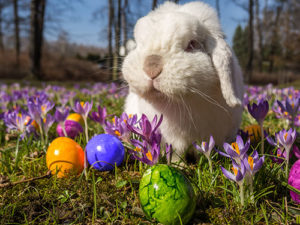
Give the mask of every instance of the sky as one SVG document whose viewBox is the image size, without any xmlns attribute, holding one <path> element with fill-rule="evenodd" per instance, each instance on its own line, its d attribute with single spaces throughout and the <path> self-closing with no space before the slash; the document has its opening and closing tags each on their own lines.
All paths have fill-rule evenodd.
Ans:
<svg viewBox="0 0 300 225">
<path fill-rule="evenodd" d="M 60 27 L 68 33 L 68 37 L 70 41 L 79 44 L 90 45 L 100 47 L 106 47 L 107 45 L 106 37 L 107 15 L 107 0 L 82 0 L 77 2 L 72 2 L 71 8 L 64 13 L 60 20 Z M 247 14 L 245 11 L 234 4 L 229 0 L 219 0 L 220 2 L 221 23 L 229 44 L 232 45 L 232 39 L 235 29 L 238 24 L 244 24 L 247 18 Z M 152 0 L 139 0 L 141 4 L 137 4 L 138 0 L 128 0 L 131 5 L 131 10 L 134 14 L 133 23 L 135 23 L 136 19 L 149 13 L 152 5 Z M 51 40 L 56 40 L 59 32 L 52 32 L 45 32 L 46 39 Z M 215 0 L 202 0 L 205 2 L 215 8 Z M 187 2 L 191 2 L 191 0 L 179 0 L 180 4 L 183 4 Z M 59 0 L 51 0 L 53 4 L 56 1 L 59 5 Z M 162 3 L 162 0 L 158 1 Z"/>
</svg>

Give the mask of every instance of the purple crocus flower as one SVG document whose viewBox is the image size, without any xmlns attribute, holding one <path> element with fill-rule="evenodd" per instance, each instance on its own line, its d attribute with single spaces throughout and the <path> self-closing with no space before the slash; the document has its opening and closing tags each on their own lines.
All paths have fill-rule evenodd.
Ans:
<svg viewBox="0 0 300 225">
<path fill-rule="evenodd" d="M 40 126 L 42 121 L 41 113 L 41 109 L 40 105 L 38 105 L 31 101 L 29 101 L 27 105 L 28 106 L 28 110 L 31 118 L 35 120 Z"/>
<path fill-rule="evenodd" d="M 278 119 L 282 118 L 289 119 L 289 117 L 288 113 L 283 110 L 282 109 L 278 104 L 276 100 L 273 104 L 272 109 L 275 114 L 276 118 Z"/>
<path fill-rule="evenodd" d="M 218 153 L 226 157 L 227 157 L 231 158 L 235 160 L 239 163 L 243 160 L 244 156 L 248 150 L 250 146 L 250 140 L 249 140 L 244 144 L 243 140 L 242 140 L 241 136 L 237 135 L 236 140 L 237 141 L 231 144 L 225 143 L 224 142 L 223 147 L 226 153 L 224 153 L 220 151 L 218 151 Z"/>
<path fill-rule="evenodd" d="M 269 144 L 275 147 L 278 147 L 279 148 L 278 133 L 275 133 L 275 138 L 274 140 L 271 136 L 267 136 L 266 138 Z"/>
<path fill-rule="evenodd" d="M 51 114 L 47 114 L 46 118 L 43 120 L 43 124 L 44 132 L 46 137 L 48 136 L 48 132 L 51 127 L 55 121 L 54 115 L 53 117 Z"/>
<path fill-rule="evenodd" d="M 89 113 L 92 108 L 93 104 L 93 101 L 90 102 L 92 103 L 86 102 L 81 102 L 77 101 L 76 103 L 75 101 L 75 107 L 74 105 L 73 110 L 77 113 L 81 115 L 84 121 L 85 129 L 85 133 L 86 141 L 87 143 L 89 139 L 88 136 L 88 127 L 87 118 Z M 86 161 L 85 159 L 84 172 L 86 176 Z"/>
<path fill-rule="evenodd" d="M 15 90 L 17 91 L 13 91 L 12 96 L 13 101 L 15 102 L 21 99 L 22 99 L 22 95 L 21 91 Z"/>
<path fill-rule="evenodd" d="M 108 90 L 110 94 L 115 94 L 117 90 L 117 84 L 113 82 L 114 83 L 111 83 L 109 90 Z"/>
<path fill-rule="evenodd" d="M 134 115 L 130 114 L 129 115 L 123 112 L 120 118 L 120 121 L 123 121 L 126 125 L 127 123 L 127 129 L 129 125 L 130 128 L 131 127 L 135 126 L 137 123 L 137 116 L 135 113 Z"/>
<path fill-rule="evenodd" d="M 163 115 L 162 114 L 158 122 L 157 120 L 157 116 L 156 114 L 151 123 L 148 118 L 145 114 L 142 114 L 142 116 L 139 122 L 139 124 L 140 128 L 128 125 L 128 129 L 134 133 L 138 134 L 139 135 L 144 139 L 148 141 L 152 140 L 152 136 L 156 131 L 161 124 L 163 119 Z"/>
<path fill-rule="evenodd" d="M 291 148 L 296 138 L 296 130 L 294 130 L 291 128 L 287 131 L 284 129 L 280 131 L 279 132 L 277 137 L 280 145 L 284 147 L 287 150 L 285 151 L 290 151 Z"/>
<path fill-rule="evenodd" d="M 287 131 L 284 129 L 275 134 L 276 139 L 276 143 L 272 138 L 269 137 L 267 138 L 268 142 L 272 145 L 280 148 L 283 153 L 283 149 L 284 149 L 286 153 L 286 158 L 285 156 L 286 162 L 286 176 L 288 176 L 288 168 L 290 155 L 290 151 L 294 142 L 296 138 L 296 130 L 294 130 L 291 128 Z"/>
<path fill-rule="evenodd" d="M 31 123 L 31 120 L 29 116 L 26 112 L 20 113 L 16 111 L 13 111 L 6 114 L 4 114 L 4 121 L 9 130 L 15 130 L 19 132 L 20 134 L 24 135 L 26 131 L 26 127 Z"/>
<path fill-rule="evenodd" d="M 294 121 L 294 125 L 297 127 L 300 127 L 300 114 L 296 116 Z"/>
<path fill-rule="evenodd" d="M 213 136 L 210 136 L 210 139 L 208 143 L 206 142 L 202 142 L 200 146 L 198 145 L 194 142 L 193 144 L 196 149 L 205 155 L 206 159 L 207 158 L 209 162 L 209 168 L 211 173 L 213 172 L 212 167 L 212 163 L 210 157 L 211 151 L 213 150 L 215 143 L 214 138 L 213 140 Z"/>
<path fill-rule="evenodd" d="M 290 172 L 289 173 L 288 184 L 292 186 L 300 191 L 300 159 L 296 161 L 291 168 Z M 291 198 L 298 204 L 300 204 L 300 195 L 292 191 L 290 191 Z"/>
<path fill-rule="evenodd" d="M 293 129 L 295 125 L 296 126 L 299 126 L 298 120 L 299 120 L 300 115 L 298 114 L 300 105 L 300 96 L 298 96 L 295 94 L 296 95 L 291 95 L 285 98 L 285 101 L 281 101 L 277 100 L 274 105 L 274 108 L 276 103 L 278 105 L 277 114 L 279 114 L 279 117 L 283 117 L 288 119 L 290 122 Z"/>
<path fill-rule="evenodd" d="M 59 135 L 60 136 L 68 136 L 68 135 L 66 131 L 65 121 L 67 118 L 69 114 L 69 110 L 68 108 L 62 112 L 57 108 L 56 109 L 54 116 L 57 123 L 58 121 L 57 132 Z M 60 131 L 62 131 L 63 135 L 60 135 Z"/>
<path fill-rule="evenodd" d="M 246 93 L 244 93 L 243 100 L 243 106 L 247 106 L 249 104 L 250 100 L 249 99 L 249 95 Z"/>
<path fill-rule="evenodd" d="M 248 104 L 248 110 L 252 117 L 256 119 L 259 124 L 262 124 L 269 110 L 269 106 L 268 101 L 264 100 L 262 100 L 257 103 L 259 104 L 253 103 L 252 105 Z"/>
<path fill-rule="evenodd" d="M 214 142 L 213 136 L 210 136 L 210 139 L 208 143 L 203 141 L 200 146 L 198 145 L 194 142 L 193 144 L 196 149 L 202 153 L 209 159 L 210 157 L 211 152 L 215 145 L 215 140 Z"/>
<path fill-rule="evenodd" d="M 47 113 L 54 107 L 54 103 L 51 102 L 46 99 L 48 98 L 44 96 L 46 95 L 42 95 L 41 97 L 30 97 L 28 100 L 28 104 L 27 104 L 29 112 L 29 113 L 33 119 L 37 121 L 39 123 L 40 120 L 46 118 Z"/>
<path fill-rule="evenodd" d="M 167 144 L 166 142 L 166 149 L 165 153 L 166 153 L 167 164 L 170 165 L 172 157 L 173 149 L 172 148 L 172 144 Z"/>
<path fill-rule="evenodd" d="M 298 97 L 290 97 L 292 98 L 287 97 L 285 101 L 281 101 L 277 100 L 277 103 L 282 110 L 292 116 L 297 114 L 300 106 L 300 98 Z"/>
<path fill-rule="evenodd" d="M 270 158 L 274 163 L 281 164 L 285 161 L 286 157 L 286 152 L 285 150 L 281 150 L 279 147 L 276 151 L 276 157 L 270 157 Z M 291 158 L 291 154 L 289 157 Z"/>
<path fill-rule="evenodd" d="M 131 142 L 135 147 L 135 149 L 133 150 L 129 150 L 129 152 L 132 156 L 133 158 L 138 160 L 151 166 L 157 163 L 159 159 L 160 153 L 160 141 L 158 142 L 152 142 L 151 145 L 145 140 L 141 141 L 133 139 L 132 138 Z"/>
<path fill-rule="evenodd" d="M 137 122 L 137 115 L 127 115 L 124 111 L 120 117 L 121 118 L 116 117 L 116 116 L 112 119 L 112 123 L 105 121 L 105 126 L 104 128 L 106 133 L 113 135 L 124 141 L 128 142 L 131 134 L 131 128 L 135 126 Z"/>
<path fill-rule="evenodd" d="M 92 103 L 86 102 L 81 102 L 77 101 L 76 103 L 75 101 L 75 106 L 73 108 L 74 112 L 75 112 L 81 115 L 82 117 L 87 118 L 87 117 L 89 113 L 92 108 L 93 104 L 93 101 L 90 102 Z"/>
<path fill-rule="evenodd" d="M 89 117 L 96 122 L 100 123 L 98 124 L 104 125 L 107 115 L 107 112 L 105 107 L 102 108 L 101 106 L 98 106 L 98 112 L 92 112 L 90 116 Z"/>
<path fill-rule="evenodd" d="M 41 107 L 41 112 L 42 118 L 46 118 L 48 112 L 54 107 L 54 103 L 49 101 L 45 101 L 44 103 L 43 101 L 40 107 Z"/>
<path fill-rule="evenodd" d="M 240 165 L 238 165 L 234 160 L 232 161 L 233 167 L 232 166 L 233 173 L 230 172 L 223 167 L 221 165 L 221 169 L 225 177 L 231 180 L 237 182 L 240 186 L 243 183 L 246 172 L 246 170 L 245 166 L 243 162 L 242 161 Z"/>
<path fill-rule="evenodd" d="M 129 150 L 129 153 L 136 159 L 140 161 L 149 165 L 153 165 L 157 163 L 160 157 L 161 135 L 158 129 L 157 129 L 161 123 L 162 119 L 162 115 L 158 123 L 156 115 L 151 124 L 148 119 L 144 114 L 139 122 L 139 128 L 135 127 L 133 124 L 127 123 L 127 127 L 129 131 L 131 131 L 137 135 L 141 140 L 131 139 L 130 142 L 135 146 L 135 150 Z M 172 145 L 166 145 L 166 152 L 168 163 L 170 163 L 170 158 Z M 136 123 L 136 119 L 134 119 L 134 123 Z M 121 123 L 123 122 L 125 121 L 121 121 Z"/>
<path fill-rule="evenodd" d="M 69 114 L 69 109 L 64 110 L 66 111 L 61 111 L 56 108 L 55 114 L 54 115 L 56 122 L 61 123 L 63 123 L 65 121 Z"/>
<path fill-rule="evenodd" d="M 264 156 L 260 158 L 257 151 L 255 150 L 251 156 L 249 156 L 246 154 L 243 160 L 243 164 L 245 165 L 246 172 L 245 179 L 248 185 L 249 185 L 250 193 L 250 197 L 252 202 L 254 202 L 253 187 L 253 182 L 255 174 L 255 173 L 259 171 L 259 170 L 262 166 L 264 162 Z"/>
<path fill-rule="evenodd" d="M 260 157 L 259 156 L 257 151 L 254 151 L 252 155 L 250 156 L 249 156 L 246 154 L 243 160 L 244 166 L 245 164 L 246 172 L 253 177 L 257 171 L 261 168 L 264 162 L 264 156 Z"/>
</svg>

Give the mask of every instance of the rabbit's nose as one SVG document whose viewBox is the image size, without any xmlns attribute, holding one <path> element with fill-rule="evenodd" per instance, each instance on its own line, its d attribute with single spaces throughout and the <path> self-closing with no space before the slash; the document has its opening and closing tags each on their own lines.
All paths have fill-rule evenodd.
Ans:
<svg viewBox="0 0 300 225">
<path fill-rule="evenodd" d="M 152 79 L 156 78 L 162 71 L 163 70 L 163 66 L 162 57 L 158 55 L 150 55 L 148 56 L 147 56 L 144 62 L 144 66 L 143 69 L 148 76 Z"/>
</svg>

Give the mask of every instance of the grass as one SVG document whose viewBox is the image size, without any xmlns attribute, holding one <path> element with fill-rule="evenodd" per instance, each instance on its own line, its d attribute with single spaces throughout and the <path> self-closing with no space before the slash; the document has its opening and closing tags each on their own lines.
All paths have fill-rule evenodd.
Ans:
<svg viewBox="0 0 300 225">
<path fill-rule="evenodd" d="M 0 120 L 0 185 L 22 181 L 18 184 L 0 187 L 0 224 L 155 224 L 156 222 L 145 217 L 139 203 L 139 182 L 147 166 L 130 159 L 128 155 L 122 165 L 114 171 L 102 172 L 89 168 L 87 179 L 82 175 L 71 174 L 68 178 L 59 179 L 54 176 L 46 176 L 42 179 L 33 180 L 29 182 L 21 182 L 27 179 L 43 176 L 47 173 L 45 154 L 40 140 L 30 138 L 26 141 L 20 142 L 18 167 L 15 167 L 15 149 L 17 142 L 17 134 L 7 134 L 4 125 Z M 190 179 L 197 196 L 197 204 L 195 213 L 189 224 L 290 224 L 299 222 L 300 207 L 292 202 L 289 196 L 289 190 L 283 181 L 286 181 L 281 165 L 275 164 L 267 157 L 263 167 L 256 175 L 254 183 L 254 199 L 253 203 L 250 196 L 245 195 L 245 207 L 240 206 L 240 200 L 238 186 L 224 177 L 219 166 L 221 165 L 230 170 L 230 161 L 214 152 L 212 157 L 213 165 L 213 174 L 210 173 L 207 159 L 202 154 L 198 163 L 185 165 L 184 173 Z M 124 98 L 116 98 L 106 93 L 90 97 L 77 92 L 77 97 L 84 101 L 93 99 L 94 103 L 93 111 L 100 103 L 107 108 L 109 114 L 121 115 Z M 273 133 L 287 125 L 277 119 L 273 114 L 269 114 L 265 123 L 265 129 Z M 89 136 L 104 132 L 102 127 L 89 120 Z M 255 123 L 248 113 L 244 111 L 242 127 Z M 50 141 L 56 138 L 55 125 L 50 130 L 49 137 Z M 80 136 L 75 139 L 83 148 L 86 144 L 84 137 Z M 266 143 L 266 153 L 270 154 L 274 149 Z M 251 145 L 252 150 L 260 148 L 258 142 Z"/>
</svg>

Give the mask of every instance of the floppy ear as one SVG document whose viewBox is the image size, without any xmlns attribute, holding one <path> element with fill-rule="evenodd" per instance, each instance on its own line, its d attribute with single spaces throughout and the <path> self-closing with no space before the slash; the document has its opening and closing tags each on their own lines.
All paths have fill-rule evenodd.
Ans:
<svg viewBox="0 0 300 225">
<path fill-rule="evenodd" d="M 212 60 L 218 75 L 220 81 L 221 91 L 225 99 L 227 104 L 232 107 L 239 106 L 242 104 L 241 99 L 241 94 L 239 90 L 243 90 L 243 87 L 238 87 L 238 85 L 243 85 L 241 79 L 241 72 L 232 52 L 230 48 L 222 37 L 217 37 L 215 40 L 215 45 L 211 53 Z"/>
<path fill-rule="evenodd" d="M 207 29 L 208 33 L 207 47 L 209 47 L 208 51 L 212 58 L 212 60 L 218 74 L 220 82 L 222 94 L 225 99 L 227 104 L 232 107 L 239 106 L 241 105 L 243 94 L 243 84 L 241 72 L 237 61 L 234 54 L 229 47 L 225 41 L 224 37 L 219 21 L 216 11 L 206 3 L 198 2 L 192 2 L 186 4 L 179 8 L 180 11 L 187 13 L 194 16 L 200 23 L 202 25 Z"/>
</svg>

